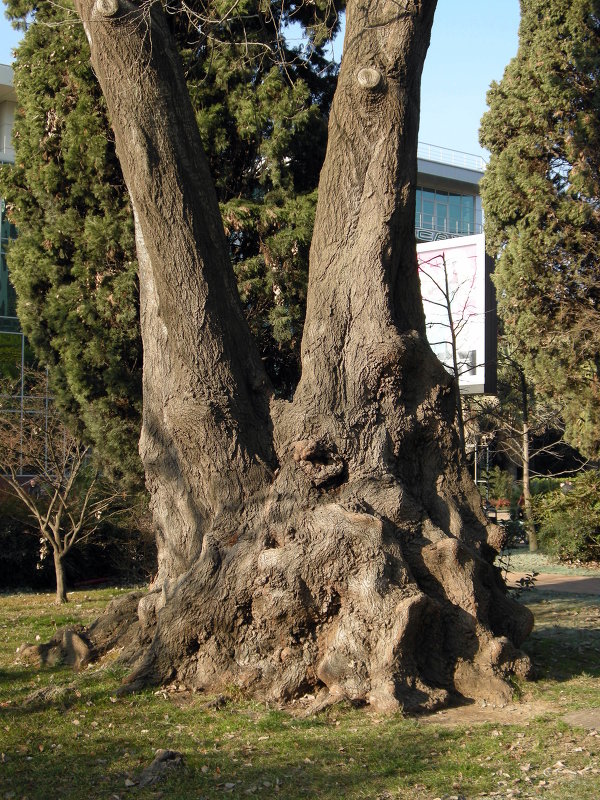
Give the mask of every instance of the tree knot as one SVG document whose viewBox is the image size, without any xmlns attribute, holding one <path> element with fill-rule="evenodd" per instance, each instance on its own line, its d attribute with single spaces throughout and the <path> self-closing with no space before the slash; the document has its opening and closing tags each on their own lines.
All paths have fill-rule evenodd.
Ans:
<svg viewBox="0 0 600 800">
<path fill-rule="evenodd" d="M 361 68 L 357 75 L 357 80 L 360 86 L 365 89 L 373 90 L 379 87 L 382 82 L 382 75 L 380 71 L 373 67 Z"/>
<path fill-rule="evenodd" d="M 345 471 L 345 465 L 343 459 L 336 453 L 331 445 L 327 445 L 323 440 L 309 438 L 294 442 L 291 449 L 293 459 L 308 476 L 313 484 L 318 487 L 339 482 Z"/>
<path fill-rule="evenodd" d="M 114 17 L 119 11 L 119 0 L 95 0 L 94 7 L 93 7 L 95 12 L 104 17 Z"/>
</svg>

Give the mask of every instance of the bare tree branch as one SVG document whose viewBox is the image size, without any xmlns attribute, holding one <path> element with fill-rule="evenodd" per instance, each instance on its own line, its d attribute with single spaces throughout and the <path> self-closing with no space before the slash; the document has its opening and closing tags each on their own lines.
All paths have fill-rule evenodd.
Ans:
<svg viewBox="0 0 600 800">
<path fill-rule="evenodd" d="M 0 394 L 0 471 L 5 489 L 22 503 L 35 523 L 40 536 L 50 547 L 54 556 L 57 587 L 57 602 L 65 602 L 67 598 L 62 563 L 64 557 L 73 546 L 88 539 L 97 531 L 100 519 L 106 511 L 115 506 L 115 513 L 122 511 L 122 505 L 118 510 L 114 503 L 123 495 L 105 487 L 99 472 L 90 466 L 90 449 L 73 435 L 63 424 L 54 408 L 44 410 L 43 423 L 36 408 L 27 408 L 18 413 L 12 407 L 13 394 L 8 390 Z M 45 381 L 45 374 L 29 371 L 26 381 L 35 388 Z"/>
</svg>

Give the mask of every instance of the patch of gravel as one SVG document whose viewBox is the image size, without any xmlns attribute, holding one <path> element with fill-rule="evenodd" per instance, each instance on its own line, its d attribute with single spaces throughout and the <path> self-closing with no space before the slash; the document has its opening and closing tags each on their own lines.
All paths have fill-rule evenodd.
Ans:
<svg viewBox="0 0 600 800">
<path fill-rule="evenodd" d="M 557 574 L 579 576 L 600 576 L 600 564 L 590 565 L 567 564 L 559 562 L 554 558 L 540 552 L 531 553 L 527 548 L 518 548 L 504 551 L 500 558 L 502 559 L 499 565 L 504 566 L 508 558 L 510 572 L 522 573 Z"/>
</svg>

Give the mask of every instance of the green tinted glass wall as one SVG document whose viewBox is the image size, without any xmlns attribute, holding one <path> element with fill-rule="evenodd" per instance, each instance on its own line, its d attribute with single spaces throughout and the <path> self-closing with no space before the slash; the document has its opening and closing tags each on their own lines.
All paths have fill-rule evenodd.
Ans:
<svg viewBox="0 0 600 800">
<path fill-rule="evenodd" d="M 416 207 L 415 228 L 437 231 L 455 236 L 470 235 L 477 233 L 475 222 L 475 196 L 437 190 L 418 188 L 416 194 Z"/>
<path fill-rule="evenodd" d="M 6 252 L 9 241 L 16 237 L 16 230 L 6 217 L 4 200 L 0 200 L 0 329 L 6 326 L 7 321 L 2 317 L 16 317 L 16 298 L 14 289 L 9 279 L 6 257 Z"/>
</svg>

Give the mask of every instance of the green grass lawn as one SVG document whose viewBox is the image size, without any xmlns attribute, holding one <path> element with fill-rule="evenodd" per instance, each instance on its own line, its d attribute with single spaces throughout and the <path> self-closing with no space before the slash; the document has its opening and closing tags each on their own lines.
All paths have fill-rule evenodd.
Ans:
<svg viewBox="0 0 600 800">
<path fill-rule="evenodd" d="M 600 798 L 600 731 L 569 726 L 562 718 L 570 711 L 598 706 L 600 727 L 600 599 L 542 595 L 529 602 L 538 625 L 526 648 L 537 664 L 539 681 L 516 687 L 517 703 L 508 709 L 468 707 L 429 719 L 378 716 L 365 709 L 337 706 L 318 716 L 306 718 L 233 696 L 222 708 L 210 708 L 207 696 L 172 690 L 115 698 L 123 671 L 110 663 L 75 673 L 64 667 L 36 669 L 15 663 L 16 647 L 26 641 L 47 640 L 58 626 L 91 621 L 119 589 L 71 593 L 71 604 L 58 608 L 52 605 L 53 595 L 22 594 L 0 596 L 0 800 L 99 798 L 156 798 L 190 800 L 214 798 L 381 798 L 415 799 L 488 797 L 593 800 Z M 182 752 L 185 766 L 170 771 L 160 783 L 141 789 L 135 782 L 160 747 Z"/>
</svg>

